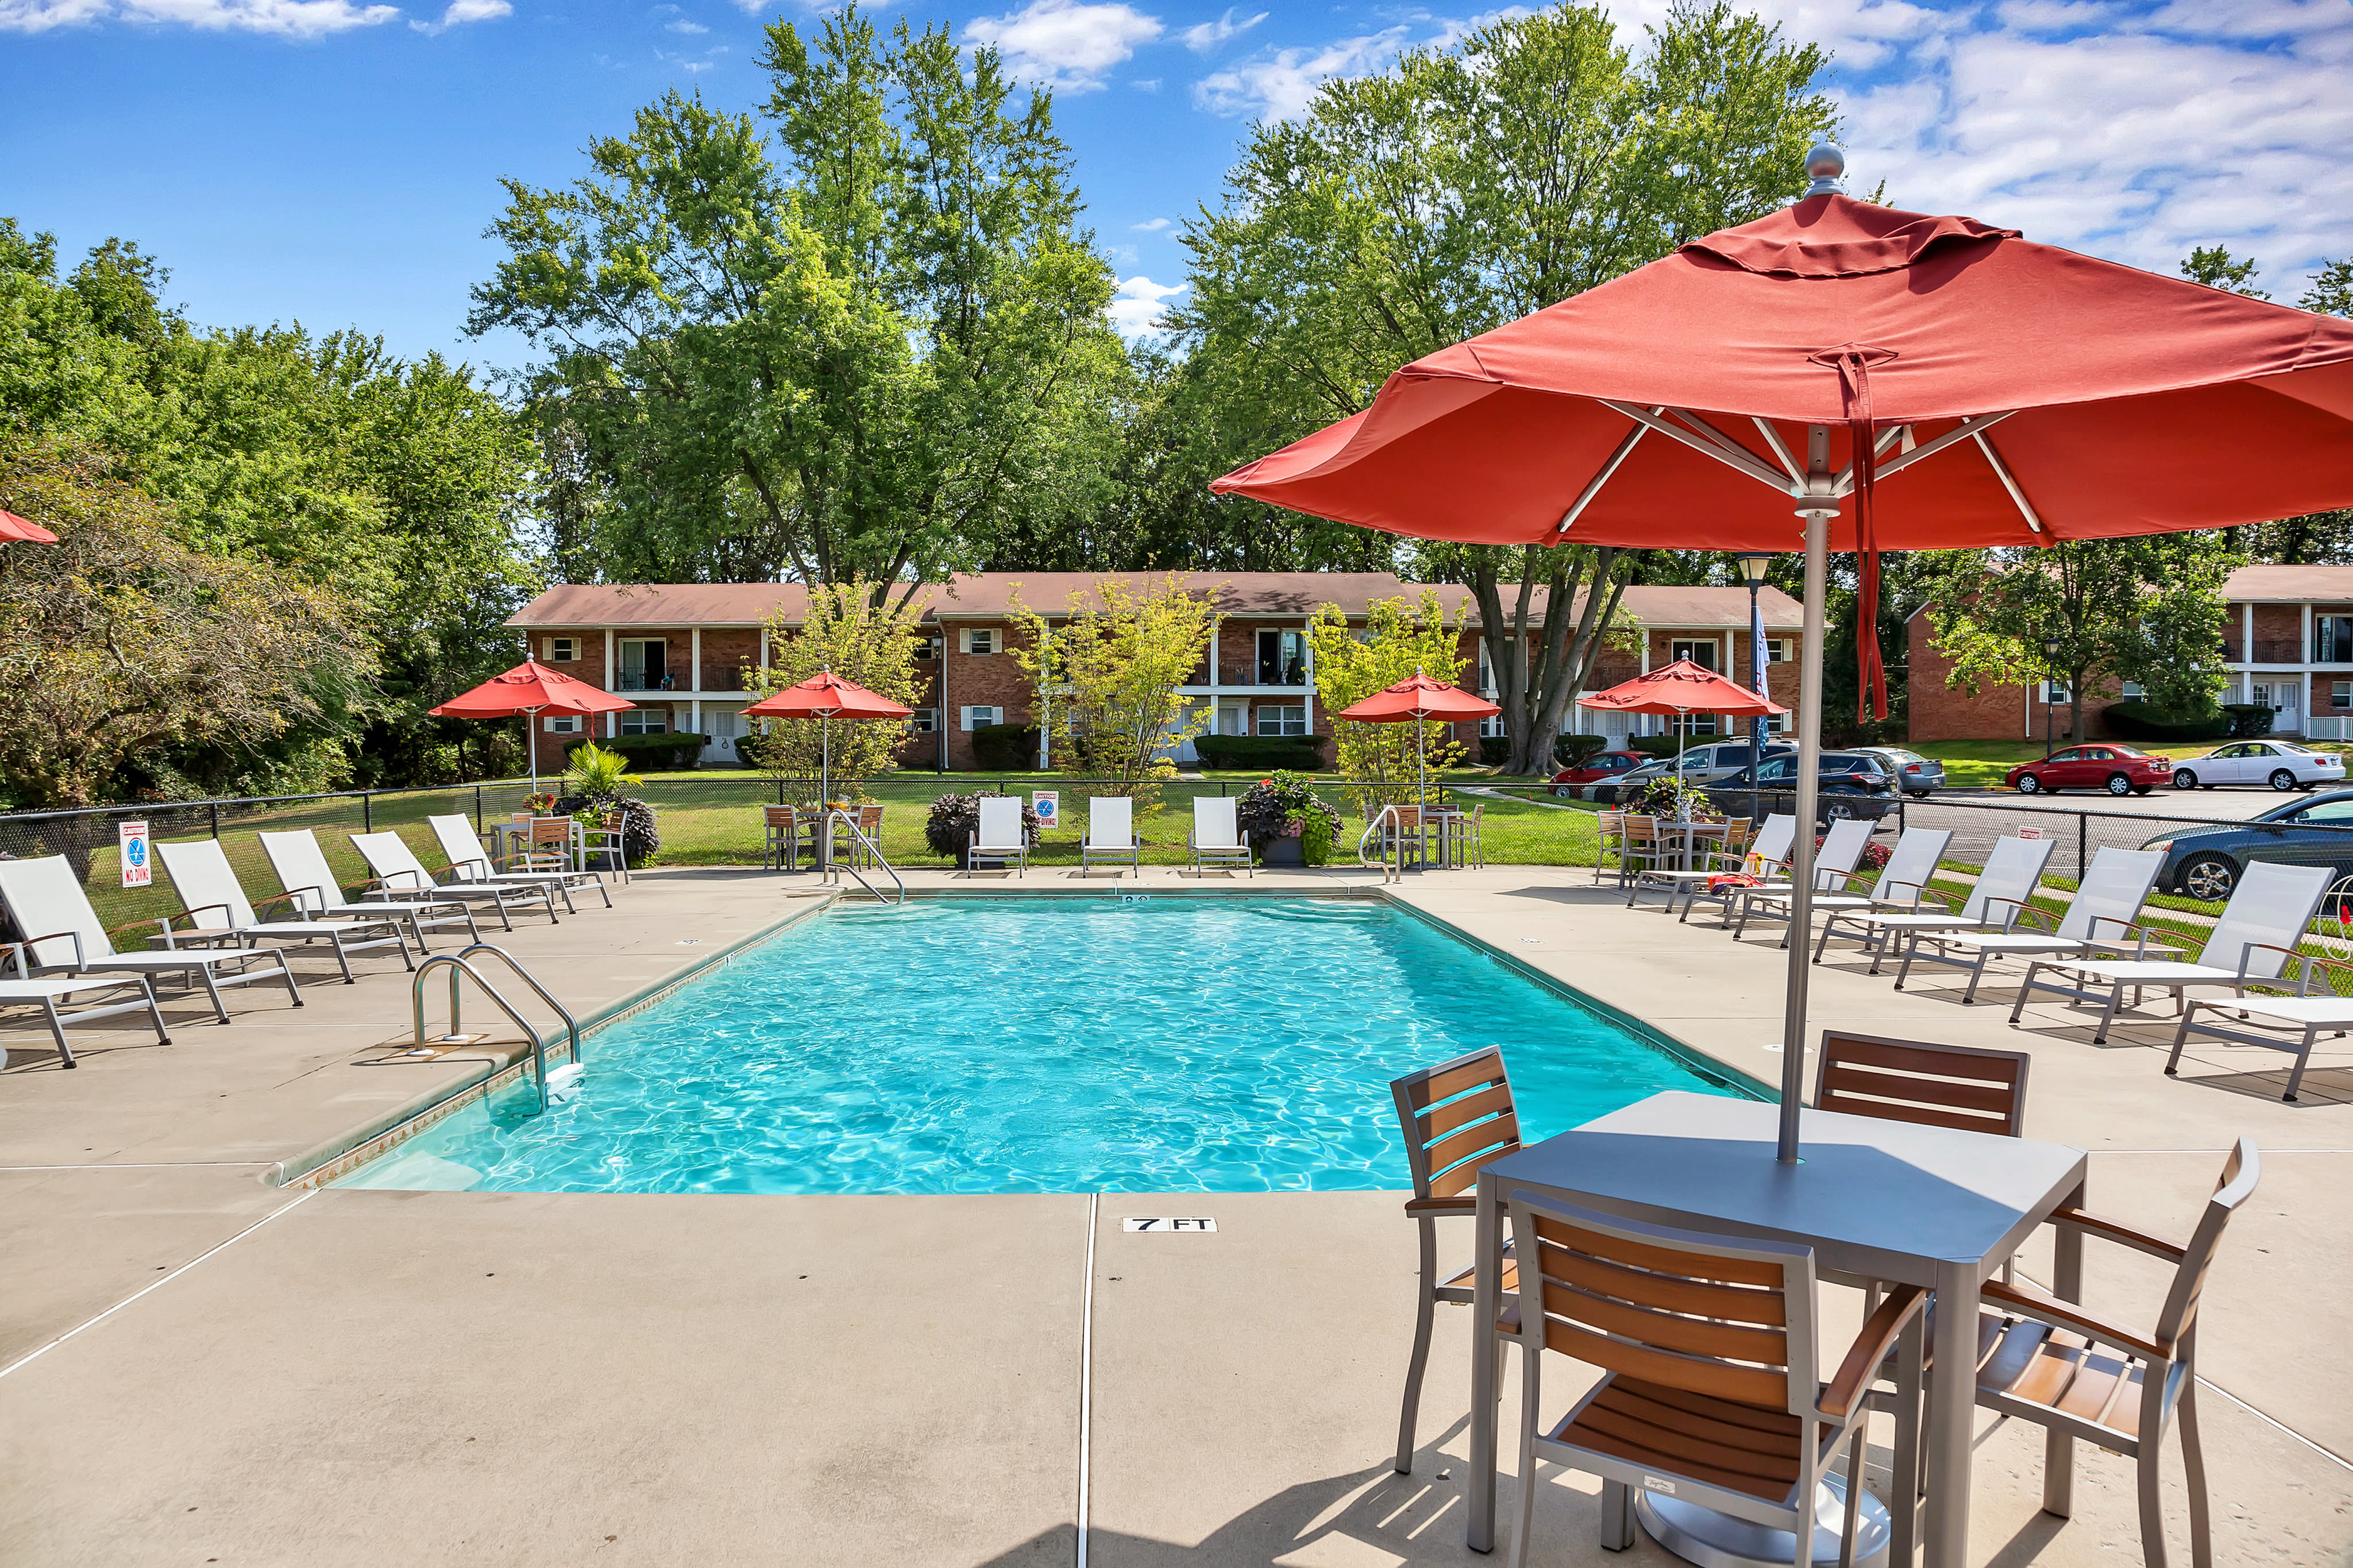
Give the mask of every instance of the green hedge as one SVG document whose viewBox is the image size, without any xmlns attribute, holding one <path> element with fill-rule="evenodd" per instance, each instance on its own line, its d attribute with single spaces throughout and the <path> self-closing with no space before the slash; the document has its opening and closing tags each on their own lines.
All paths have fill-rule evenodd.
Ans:
<svg viewBox="0 0 2353 1568">
<path fill-rule="evenodd" d="M 1211 769 L 1249 771 L 1283 769 L 1314 772 L 1324 767 L 1323 738 L 1315 737 L 1245 736 L 1205 734 L 1193 737 L 1193 745 L 1202 764 Z"/>
<path fill-rule="evenodd" d="M 620 735 L 606 739 L 588 736 L 565 744 L 566 754 L 593 741 L 600 749 L 628 756 L 634 766 L 650 771 L 693 767 L 709 737 L 687 731 L 649 734 Z"/>
<path fill-rule="evenodd" d="M 2101 712 L 2102 726 L 2113 736 L 2126 741 L 2180 742 L 2211 741 L 2226 738 L 2233 732 L 2234 717 L 2231 712 L 2219 710 L 2207 715 L 2186 717 L 2162 712 L 2142 700 L 2126 700 L 2109 704 Z"/>
<path fill-rule="evenodd" d="M 1036 768 L 1039 739 L 1039 727 L 1033 724 L 995 724 L 976 726 L 971 732 L 976 767 L 986 771 L 1007 772 L 1029 771 Z"/>
</svg>

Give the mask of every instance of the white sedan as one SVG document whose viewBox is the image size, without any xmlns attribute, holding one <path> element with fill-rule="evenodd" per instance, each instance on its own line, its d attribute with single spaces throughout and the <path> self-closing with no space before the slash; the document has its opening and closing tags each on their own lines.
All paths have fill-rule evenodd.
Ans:
<svg viewBox="0 0 2353 1568">
<path fill-rule="evenodd" d="M 2185 761 L 2175 771 L 2172 781 L 2177 789 L 2209 788 L 2227 784 L 2265 784 L 2281 792 L 2343 784 L 2347 775 L 2342 757 L 2335 752 L 2324 752 L 2285 741 L 2264 740 L 2234 742 L 2219 748 L 2206 756 Z"/>
</svg>

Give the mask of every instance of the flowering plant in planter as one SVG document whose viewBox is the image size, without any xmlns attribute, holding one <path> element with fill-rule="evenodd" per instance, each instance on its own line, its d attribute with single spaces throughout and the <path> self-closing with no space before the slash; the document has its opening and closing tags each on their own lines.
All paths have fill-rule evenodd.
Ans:
<svg viewBox="0 0 2353 1568">
<path fill-rule="evenodd" d="M 1314 794 L 1312 775 L 1282 770 L 1249 788 L 1237 799 L 1237 826 L 1263 859 L 1290 858 L 1287 852 L 1274 847 L 1279 840 L 1297 840 L 1301 860 L 1309 866 L 1327 863 L 1341 828 L 1337 812 Z"/>
</svg>

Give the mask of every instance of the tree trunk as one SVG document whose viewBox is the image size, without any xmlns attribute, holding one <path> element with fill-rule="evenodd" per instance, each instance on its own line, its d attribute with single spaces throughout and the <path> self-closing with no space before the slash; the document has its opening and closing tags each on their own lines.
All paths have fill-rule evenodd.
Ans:
<svg viewBox="0 0 2353 1568">
<path fill-rule="evenodd" d="M 1501 552 L 1480 552 L 1467 574 L 1481 616 L 1481 636 L 1492 670 L 1510 749 L 1504 771 L 1512 774 L 1549 774 L 1553 770 L 1553 745 L 1571 701 L 1589 676 L 1624 585 L 1610 581 L 1621 552 L 1612 548 L 1595 551 L 1588 561 L 1568 560 L 1544 547 L 1527 546 L 1520 553 L 1518 592 L 1509 617 L 1501 598 Z M 1533 597 L 1540 578 L 1547 595 L 1543 613 L 1535 615 Z M 1572 616 L 1582 586 L 1584 602 Z"/>
</svg>

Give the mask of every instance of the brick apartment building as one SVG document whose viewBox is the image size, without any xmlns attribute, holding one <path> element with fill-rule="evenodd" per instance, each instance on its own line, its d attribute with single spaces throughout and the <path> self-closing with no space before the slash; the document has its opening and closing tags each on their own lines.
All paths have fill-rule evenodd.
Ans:
<svg viewBox="0 0 2353 1568">
<path fill-rule="evenodd" d="M 529 656 L 575 679 L 635 699 L 636 709 L 594 720 L 542 716 L 533 738 L 543 772 L 560 764 L 564 747 L 586 728 L 602 736 L 658 731 L 706 734 L 703 763 L 722 766 L 736 761 L 734 742 L 745 732 L 746 673 L 769 662 L 773 624 L 790 631 L 807 604 L 797 584 L 562 584 L 541 595 L 506 623 L 523 636 Z M 1384 574 L 1191 574 L 1187 587 L 1219 591 L 1219 626 L 1210 651 L 1182 692 L 1209 730 L 1225 734 L 1330 736 L 1331 716 L 1319 700 L 1304 628 L 1320 605 L 1334 605 L 1357 625 L 1378 600 L 1419 602 L 1423 587 Z M 1033 692 L 1009 651 L 1020 635 L 1012 615 L 1016 599 L 1053 621 L 1103 574 L 1015 573 L 960 576 L 923 591 L 920 693 L 899 754 L 902 766 L 959 770 L 974 766 L 972 731 L 985 724 L 1034 722 Z M 1597 689 L 1683 656 L 1747 682 L 1750 668 L 1747 591 L 1742 587 L 1636 587 L 1627 589 L 1621 607 L 1639 626 L 1638 647 L 1606 651 L 1594 678 Z M 1797 670 L 1769 668 L 1794 659 L 1802 611 L 1795 601 L 1769 586 L 1761 595 L 1768 640 L 1768 682 L 1777 700 L 1795 706 Z M 1468 589 L 1437 585 L 1450 617 L 1472 611 L 1462 643 L 1467 685 L 1492 691 Z M 1572 710 L 1567 727 L 1618 738 L 1662 730 L 1664 721 Z M 1715 720 L 1698 717 L 1694 732 L 1713 733 Z M 1196 760 L 1187 742 L 1176 760 Z"/>
<path fill-rule="evenodd" d="M 2266 704 L 2274 710 L 2274 733 L 2333 741 L 2353 737 L 2353 566 L 2255 566 L 2242 567 L 2227 577 L 2223 591 L 2229 605 L 2221 656 L 2230 675 L 2224 702 Z M 1988 686 L 1975 695 L 1947 686 L 1951 663 L 1934 645 L 1929 616 L 1924 608 L 1908 622 L 1909 735 L 1915 742 L 1974 739 L 2041 740 L 2047 721 L 2055 734 L 2065 735 L 2069 696 L 2061 683 Z M 2097 715 L 2110 702 L 2139 694 L 2137 687 L 2109 687 L 2086 692 L 2087 729 L 2103 734 Z"/>
</svg>

